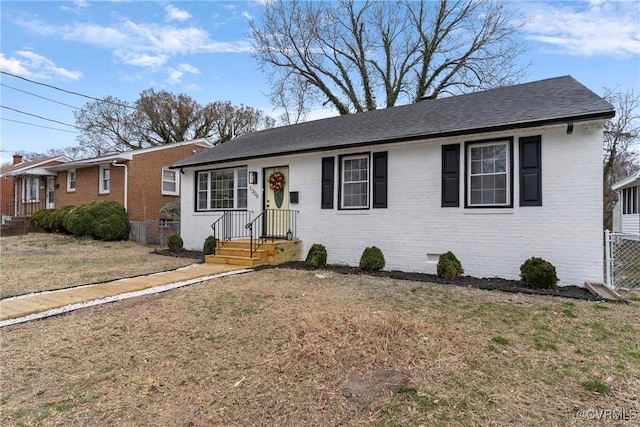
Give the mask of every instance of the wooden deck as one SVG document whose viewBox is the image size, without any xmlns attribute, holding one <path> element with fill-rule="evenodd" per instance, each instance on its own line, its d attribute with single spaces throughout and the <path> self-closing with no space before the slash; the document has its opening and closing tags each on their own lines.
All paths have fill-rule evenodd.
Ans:
<svg viewBox="0 0 640 427">
<path fill-rule="evenodd" d="M 251 267 L 261 265 L 275 265 L 290 261 L 300 260 L 302 250 L 302 242 L 298 240 L 277 240 L 265 242 L 259 245 L 253 256 L 250 256 L 250 241 L 247 239 L 225 241 L 217 248 L 215 255 L 208 255 L 205 257 L 206 263 L 217 264 L 225 264 Z"/>
</svg>

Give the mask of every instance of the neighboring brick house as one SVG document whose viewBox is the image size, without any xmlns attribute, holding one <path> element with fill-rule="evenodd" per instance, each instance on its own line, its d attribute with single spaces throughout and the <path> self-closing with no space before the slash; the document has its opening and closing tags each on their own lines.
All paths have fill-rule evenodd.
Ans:
<svg viewBox="0 0 640 427">
<path fill-rule="evenodd" d="M 55 207 L 76 206 L 90 201 L 99 200 L 116 201 L 124 206 L 131 221 L 158 220 L 163 218 L 159 210 L 166 204 L 179 199 L 180 183 L 180 171 L 167 168 L 177 161 L 211 147 L 205 138 L 191 141 L 182 142 L 94 158 L 74 161 L 52 167 L 48 169 L 57 173 L 55 195 Z"/>
<path fill-rule="evenodd" d="M 24 162 L 21 155 L 14 155 L 12 165 L 0 169 L 1 212 L 3 219 L 7 217 L 30 218 L 37 210 L 54 207 L 54 196 L 56 172 L 50 171 L 49 167 L 65 163 L 70 160 L 65 156 L 47 157 L 32 161 Z"/>
</svg>

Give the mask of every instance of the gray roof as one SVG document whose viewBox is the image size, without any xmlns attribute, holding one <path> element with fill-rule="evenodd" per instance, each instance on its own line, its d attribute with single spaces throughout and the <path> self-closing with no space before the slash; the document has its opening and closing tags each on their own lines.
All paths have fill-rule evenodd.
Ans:
<svg viewBox="0 0 640 427">
<path fill-rule="evenodd" d="M 247 134 L 177 162 L 174 167 L 193 166 L 294 153 L 329 150 L 333 149 L 438 137 L 460 135 L 573 121 L 613 117 L 615 113 L 612 105 L 607 102 L 570 76 L 559 77 L 468 94 L 418 102 L 413 104 L 323 119 L 259 131 Z"/>
</svg>

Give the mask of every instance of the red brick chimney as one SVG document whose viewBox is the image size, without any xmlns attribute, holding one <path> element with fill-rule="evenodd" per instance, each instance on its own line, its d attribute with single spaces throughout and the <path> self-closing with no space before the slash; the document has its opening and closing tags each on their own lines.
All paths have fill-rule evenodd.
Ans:
<svg viewBox="0 0 640 427">
<path fill-rule="evenodd" d="M 18 164 L 22 162 L 23 157 L 22 155 L 14 154 L 13 157 L 13 165 L 14 165 Z"/>
</svg>

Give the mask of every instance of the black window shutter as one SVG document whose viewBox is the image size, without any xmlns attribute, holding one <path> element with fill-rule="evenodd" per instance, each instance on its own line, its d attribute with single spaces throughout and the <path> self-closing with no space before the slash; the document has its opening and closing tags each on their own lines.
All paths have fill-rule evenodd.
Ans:
<svg viewBox="0 0 640 427">
<path fill-rule="evenodd" d="M 442 145 L 442 194 L 441 207 L 459 207 L 460 157 L 460 144 Z"/>
<path fill-rule="evenodd" d="M 541 164 L 541 136 L 519 138 L 520 176 L 520 206 L 542 206 Z"/>
<path fill-rule="evenodd" d="M 387 208 L 387 177 L 388 173 L 387 162 L 387 152 L 379 152 L 373 154 L 373 208 Z"/>
<path fill-rule="evenodd" d="M 322 159 L 322 168 L 321 199 L 321 209 L 333 209 L 334 195 L 334 175 L 335 157 L 327 157 Z"/>
</svg>

